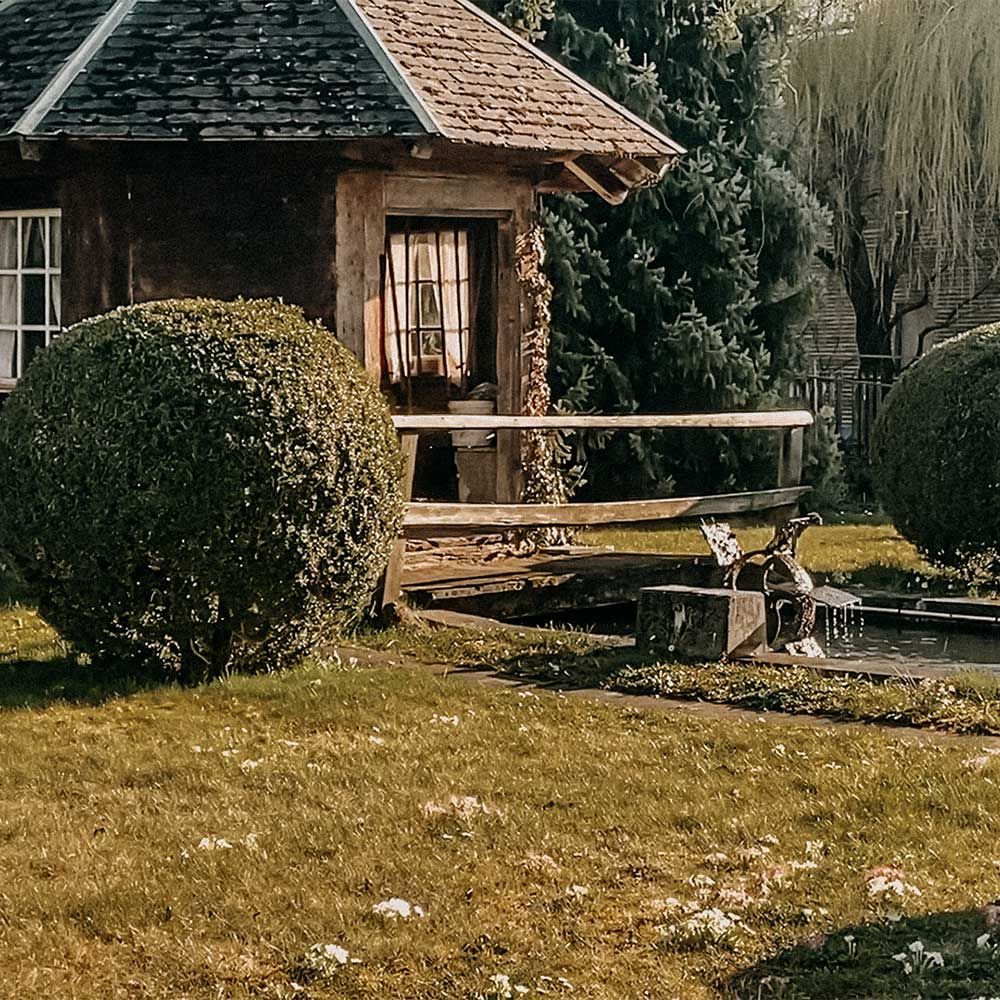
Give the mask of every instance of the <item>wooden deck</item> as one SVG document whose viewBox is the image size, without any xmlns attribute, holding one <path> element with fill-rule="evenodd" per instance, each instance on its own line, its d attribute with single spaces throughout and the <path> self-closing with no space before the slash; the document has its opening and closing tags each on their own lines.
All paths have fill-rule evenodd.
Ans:
<svg viewBox="0 0 1000 1000">
<path fill-rule="evenodd" d="M 616 605 L 636 600 L 642 587 L 684 582 L 694 585 L 716 584 L 721 573 L 711 556 L 700 557 L 620 552 L 584 547 L 544 551 L 532 556 L 503 556 L 499 547 L 460 546 L 407 553 L 402 590 L 414 608 L 448 610 L 502 619 Z"/>
</svg>

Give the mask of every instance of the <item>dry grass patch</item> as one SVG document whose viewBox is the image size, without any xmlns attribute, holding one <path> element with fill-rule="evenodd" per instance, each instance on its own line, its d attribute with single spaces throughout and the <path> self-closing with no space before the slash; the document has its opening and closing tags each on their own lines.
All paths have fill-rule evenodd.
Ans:
<svg viewBox="0 0 1000 1000">
<path fill-rule="evenodd" d="M 31 709 L 7 709 L 0 732 L 0 867 L 0 995 L 65 997 L 492 998 L 524 985 L 532 996 L 699 998 L 771 996 L 775 974 L 799 983 L 793 996 L 914 996 L 892 957 L 925 914 L 949 947 L 973 949 L 984 919 L 970 911 L 1000 893 L 994 758 L 977 748 L 912 747 L 880 735 L 695 720 L 600 707 L 551 694 L 488 690 L 404 668 L 363 669 L 346 658 L 271 677 L 241 678 L 194 689 L 157 688 L 95 704 L 69 704 L 53 689 Z M 897 866 L 920 892 L 898 901 L 908 916 L 887 924 L 885 900 L 870 893 L 867 869 Z M 948 963 L 947 976 L 980 991 L 984 981 L 967 957 Z M 372 909 L 395 898 L 423 910 L 407 919 L 381 916 Z M 845 927 L 862 943 L 860 961 L 842 942 Z M 702 933 L 717 911 L 726 915 L 723 933 Z M 818 951 L 794 949 L 830 934 Z"/>
</svg>

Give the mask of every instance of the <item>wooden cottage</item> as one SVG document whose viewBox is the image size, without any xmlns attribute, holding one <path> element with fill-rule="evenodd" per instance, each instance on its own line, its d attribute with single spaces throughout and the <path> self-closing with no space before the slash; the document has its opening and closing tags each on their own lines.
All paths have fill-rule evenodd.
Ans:
<svg viewBox="0 0 1000 1000">
<path fill-rule="evenodd" d="M 464 0 L 0 0 L 0 391 L 10 389 L 40 349 L 72 322 L 122 304 L 176 296 L 280 296 L 326 324 L 356 353 L 401 410 L 436 413 L 481 385 L 495 385 L 498 413 L 521 412 L 523 331 L 530 318 L 513 264 L 517 235 L 530 229 L 538 193 L 589 189 L 614 202 L 658 177 L 681 151 L 675 143 Z M 496 479 L 499 499 L 516 498 L 518 441 L 500 440 Z"/>
</svg>

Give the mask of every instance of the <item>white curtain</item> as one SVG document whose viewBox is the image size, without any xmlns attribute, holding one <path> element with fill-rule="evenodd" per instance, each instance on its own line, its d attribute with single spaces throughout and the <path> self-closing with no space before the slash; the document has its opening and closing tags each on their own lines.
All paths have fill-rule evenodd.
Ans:
<svg viewBox="0 0 1000 1000">
<path fill-rule="evenodd" d="M 445 376 L 456 384 L 463 384 L 469 367 L 469 258 L 468 235 L 465 230 L 443 229 L 391 234 L 389 238 L 383 305 L 385 316 L 385 354 L 390 380 L 395 382 L 421 374 Z"/>
</svg>

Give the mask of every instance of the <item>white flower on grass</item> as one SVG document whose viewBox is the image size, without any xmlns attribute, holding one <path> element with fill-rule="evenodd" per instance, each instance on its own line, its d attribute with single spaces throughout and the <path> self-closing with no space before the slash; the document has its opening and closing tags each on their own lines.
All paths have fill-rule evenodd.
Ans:
<svg viewBox="0 0 1000 1000">
<path fill-rule="evenodd" d="M 419 906 L 397 897 L 393 897 L 375 904 L 371 909 L 374 914 L 389 920 L 401 919 L 405 920 L 414 917 L 421 918 L 425 916 L 424 910 Z"/>
<path fill-rule="evenodd" d="M 856 958 L 858 953 L 858 946 L 854 935 L 844 935 L 842 940 L 846 943 L 848 957 L 852 959 Z"/>
<path fill-rule="evenodd" d="M 909 975 L 915 972 L 921 973 L 934 968 L 942 968 L 944 964 L 941 952 L 927 951 L 922 940 L 914 940 L 908 947 L 906 952 L 901 952 L 892 956 L 893 960 L 899 962 L 905 975 Z"/>
<path fill-rule="evenodd" d="M 330 976 L 351 961 L 349 953 L 346 948 L 333 944 L 315 944 L 308 949 L 303 960 L 303 967 L 322 976 Z"/>
<path fill-rule="evenodd" d="M 566 889 L 566 895 L 573 899 L 580 900 L 589 894 L 589 889 L 585 886 L 577 884 L 573 884 Z"/>
<path fill-rule="evenodd" d="M 695 874 L 688 879 L 688 883 L 693 887 L 698 888 L 712 888 L 715 884 L 715 880 L 706 874 Z"/>
<path fill-rule="evenodd" d="M 976 947 L 980 950 L 989 950 L 991 945 L 991 934 L 987 932 L 976 938 Z"/>
<path fill-rule="evenodd" d="M 667 897 L 665 898 L 654 898 L 645 901 L 643 905 L 645 909 L 649 910 L 658 915 L 665 916 L 671 912 L 680 908 L 682 905 L 680 900 L 674 897 Z"/>
<path fill-rule="evenodd" d="M 375 735 L 370 735 L 367 740 L 372 744 L 378 746 L 386 746 L 386 741 L 383 737 Z"/>
<path fill-rule="evenodd" d="M 224 838 L 212 836 L 206 837 L 201 838 L 196 848 L 203 851 L 222 850 L 228 850 L 233 848 L 233 844 Z"/>
<path fill-rule="evenodd" d="M 256 769 L 263 763 L 263 759 L 244 759 L 240 765 L 240 769 L 245 773 Z"/>
<path fill-rule="evenodd" d="M 741 926 L 738 917 L 717 908 L 709 908 L 692 913 L 690 917 L 673 924 L 663 925 L 657 928 L 663 941 L 679 947 L 696 947 L 706 944 L 715 944 L 727 941 Z"/>
<path fill-rule="evenodd" d="M 452 795 L 445 801 L 429 801 L 422 804 L 421 811 L 426 818 L 453 816 L 463 821 L 468 821 L 477 816 L 485 816 L 502 818 L 504 814 L 500 810 L 484 803 L 474 796 L 458 796 Z"/>
<path fill-rule="evenodd" d="M 714 866 L 718 866 L 726 864 L 729 860 L 728 855 L 723 852 L 715 852 L 705 856 L 705 863 Z"/>
<path fill-rule="evenodd" d="M 456 727 L 460 724 L 460 717 L 457 715 L 451 716 L 434 714 L 431 719 L 432 724 L 446 725 Z"/>
<path fill-rule="evenodd" d="M 486 993 L 478 995 L 479 1000 L 512 1000 L 516 997 L 531 993 L 530 989 L 524 985 L 513 983 L 508 975 L 502 974 L 495 974 L 489 977 L 490 988 Z"/>
<path fill-rule="evenodd" d="M 728 906 L 739 909 L 746 908 L 754 904 L 759 901 L 743 888 L 724 887 L 719 890 L 718 895 L 719 901 L 724 903 Z"/>
<path fill-rule="evenodd" d="M 522 862 L 522 866 L 526 869 L 538 874 L 547 874 L 554 875 L 559 873 L 561 869 L 558 863 L 549 854 L 529 852 Z"/>
<path fill-rule="evenodd" d="M 904 872 L 889 866 L 879 866 L 868 870 L 865 874 L 867 891 L 870 898 L 877 899 L 889 898 L 902 899 L 908 896 L 920 897 L 922 894 L 920 889 L 908 881 Z"/>
</svg>

